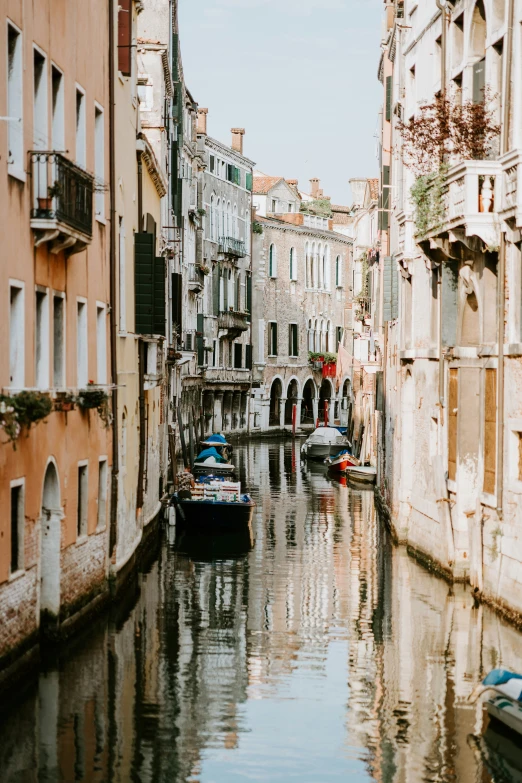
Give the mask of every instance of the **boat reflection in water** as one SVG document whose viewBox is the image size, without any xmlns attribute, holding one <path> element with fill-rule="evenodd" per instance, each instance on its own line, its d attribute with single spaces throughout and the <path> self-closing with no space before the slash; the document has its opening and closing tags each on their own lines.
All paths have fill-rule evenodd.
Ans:
<svg viewBox="0 0 522 783">
<path fill-rule="evenodd" d="M 244 557 L 251 551 L 255 543 L 252 525 L 240 528 L 237 532 L 222 532 L 217 535 L 191 533 L 181 528 L 176 534 L 174 547 L 176 551 L 195 560 L 208 561 L 239 558 Z"/>
<path fill-rule="evenodd" d="M 483 736 L 470 735 L 468 739 L 470 745 L 475 751 L 477 757 L 484 764 L 495 783 L 522 783 L 522 744 L 520 740 L 520 735 L 503 727 L 499 722 L 491 721 Z"/>
<path fill-rule="evenodd" d="M 129 605 L 91 625 L 71 647 L 47 662 L 33 682 L 0 703 L 0 781 L 94 781 L 98 783 L 238 783 L 249 779 L 278 783 L 338 783 L 521 783 L 519 749 L 495 736 L 481 705 L 467 702 L 476 682 L 496 666 L 522 672 L 522 635 L 486 607 L 476 605 L 466 585 L 449 585 L 419 565 L 403 548 L 395 548 L 375 511 L 372 491 L 357 491 L 327 477 L 324 465 L 300 461 L 299 444 L 265 440 L 238 447 L 233 454 L 239 477 L 257 502 L 252 527 L 242 540 L 204 540 L 171 527 L 165 530 L 159 558 L 141 573 Z"/>
</svg>

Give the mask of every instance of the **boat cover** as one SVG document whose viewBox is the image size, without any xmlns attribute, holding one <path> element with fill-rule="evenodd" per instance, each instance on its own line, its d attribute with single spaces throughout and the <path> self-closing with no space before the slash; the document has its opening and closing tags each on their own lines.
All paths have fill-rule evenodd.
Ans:
<svg viewBox="0 0 522 783">
<path fill-rule="evenodd" d="M 333 457 L 332 456 L 332 460 L 340 457 L 345 455 L 352 456 L 350 451 L 349 449 L 345 449 L 341 451 Z"/>
<path fill-rule="evenodd" d="M 212 457 L 214 458 L 216 462 L 220 463 L 224 463 L 225 461 L 223 458 L 214 447 L 206 449 L 200 453 L 196 459 L 197 463 L 203 462 L 208 459 Z"/>
<path fill-rule="evenodd" d="M 320 427 L 315 430 L 309 438 L 308 441 L 311 443 L 323 443 L 332 444 L 342 437 L 337 429 L 332 427 Z"/>
<path fill-rule="evenodd" d="M 505 669 L 496 669 L 491 671 L 483 681 L 483 685 L 487 685 L 497 687 L 502 686 L 500 689 L 508 696 L 513 699 L 520 702 L 522 701 L 522 675 L 514 673 Z"/>
<path fill-rule="evenodd" d="M 208 443 L 213 443 L 220 444 L 224 445 L 227 444 L 226 438 L 223 435 L 219 434 L 214 434 L 210 436 L 206 439 L 207 444 Z"/>
</svg>

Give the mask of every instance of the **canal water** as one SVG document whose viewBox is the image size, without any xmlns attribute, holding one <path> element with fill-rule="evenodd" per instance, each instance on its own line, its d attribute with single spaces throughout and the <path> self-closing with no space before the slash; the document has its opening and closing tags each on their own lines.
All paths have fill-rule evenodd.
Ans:
<svg viewBox="0 0 522 783">
<path fill-rule="evenodd" d="M 522 671 L 522 636 L 487 608 L 474 604 L 468 588 L 449 585 L 425 570 L 402 549 L 394 547 L 376 514 L 371 492 L 354 490 L 326 477 L 323 466 L 300 463 L 298 444 L 266 440 L 239 447 L 235 452 L 242 480 L 259 502 L 251 536 L 200 543 L 166 529 L 157 555 L 125 605 L 87 630 L 67 651 L 44 660 L 37 681 L 2 705 L 0 716 L 0 781 L 157 781 L 173 783 L 232 783 L 239 781 L 322 783 L 337 781 L 504 783 L 522 780 L 522 752 L 512 739 L 488 725 L 481 709 L 466 702 L 474 684 L 491 668 L 502 665 Z"/>
</svg>

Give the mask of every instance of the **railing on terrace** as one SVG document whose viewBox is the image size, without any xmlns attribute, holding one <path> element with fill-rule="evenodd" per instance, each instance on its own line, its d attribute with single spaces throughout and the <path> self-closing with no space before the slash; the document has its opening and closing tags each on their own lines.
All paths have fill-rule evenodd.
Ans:
<svg viewBox="0 0 522 783">
<path fill-rule="evenodd" d="M 219 246 L 220 252 L 240 258 L 247 256 L 245 241 L 228 236 L 219 238 Z"/>
<path fill-rule="evenodd" d="M 230 310 L 220 312 L 218 318 L 218 328 L 227 330 L 240 332 L 247 331 L 248 325 L 249 314 L 245 312 L 235 311 Z"/>
<path fill-rule="evenodd" d="M 91 238 L 92 235 L 94 178 L 60 153 L 52 151 L 31 151 L 31 163 L 33 187 L 33 206 L 31 213 L 31 220 L 58 222 Z"/>
</svg>

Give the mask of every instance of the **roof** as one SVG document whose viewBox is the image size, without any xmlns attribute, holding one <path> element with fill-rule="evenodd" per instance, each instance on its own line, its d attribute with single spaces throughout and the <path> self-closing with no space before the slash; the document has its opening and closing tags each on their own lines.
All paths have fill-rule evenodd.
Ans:
<svg viewBox="0 0 522 783">
<path fill-rule="evenodd" d="M 285 181 L 283 177 L 259 176 L 254 176 L 253 183 L 253 194 L 264 195 L 268 194 L 271 189 L 277 184 L 281 181 Z"/>
<path fill-rule="evenodd" d="M 368 184 L 370 192 L 370 196 L 372 200 L 378 200 L 379 196 L 379 178 L 372 178 L 368 180 Z"/>
</svg>

